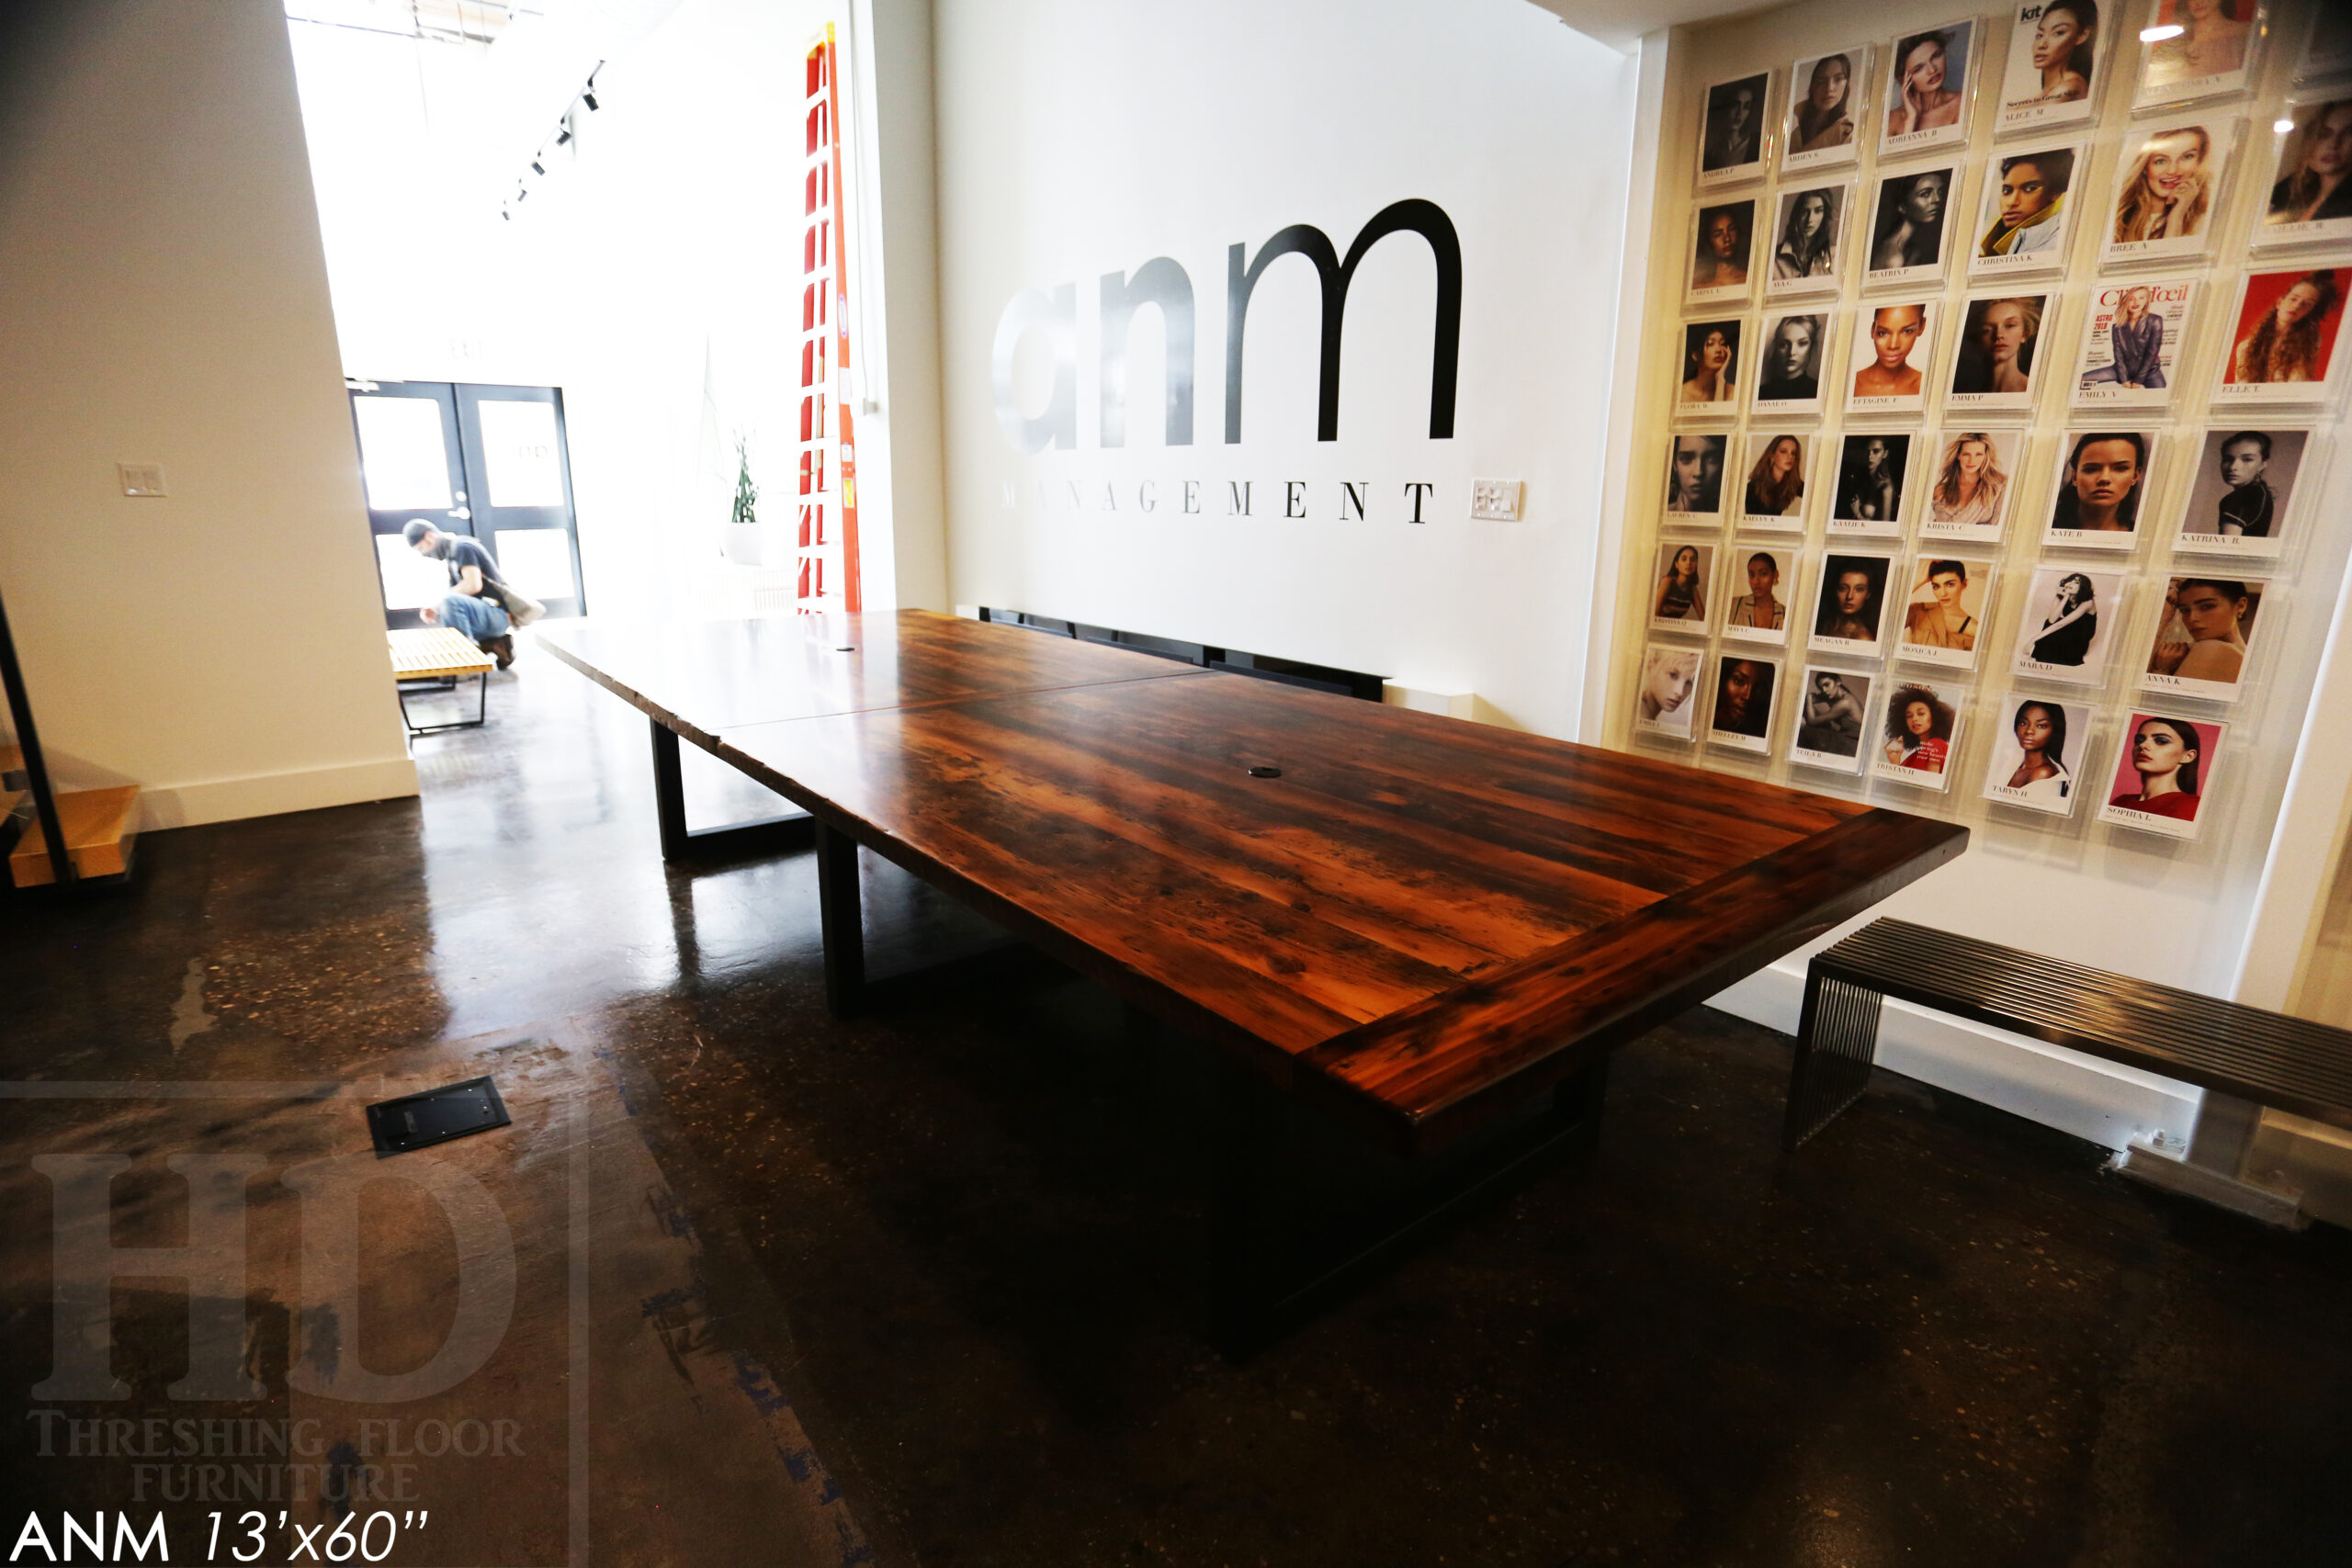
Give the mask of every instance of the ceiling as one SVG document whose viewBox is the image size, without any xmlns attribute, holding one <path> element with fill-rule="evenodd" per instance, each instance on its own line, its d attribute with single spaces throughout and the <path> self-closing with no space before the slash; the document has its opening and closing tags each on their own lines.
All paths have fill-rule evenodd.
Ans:
<svg viewBox="0 0 2352 1568">
<path fill-rule="evenodd" d="M 286 0 L 286 10 L 290 19 L 443 42 L 486 44 L 494 41 L 517 15 L 535 15 L 542 9 L 541 0 Z"/>
<path fill-rule="evenodd" d="M 1767 10 L 1787 0 L 1531 0 L 1560 17 L 1572 27 L 1589 37 L 1620 49 L 1629 49 L 1646 33 L 1663 28 Z"/>
</svg>

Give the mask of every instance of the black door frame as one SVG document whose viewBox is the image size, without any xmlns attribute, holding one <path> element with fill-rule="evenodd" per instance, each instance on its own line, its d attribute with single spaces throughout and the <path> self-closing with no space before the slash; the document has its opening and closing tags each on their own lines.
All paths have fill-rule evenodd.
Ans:
<svg viewBox="0 0 2352 1568">
<path fill-rule="evenodd" d="M 355 380 L 347 383 L 356 447 L 366 461 L 358 425 L 357 399 L 364 396 L 429 400 L 438 404 L 454 505 L 447 509 L 367 509 L 373 555 L 378 536 L 401 535 L 408 521 L 421 516 L 441 531 L 474 538 L 497 559 L 496 534 L 502 529 L 559 529 L 566 536 L 574 589 L 571 598 L 546 601 L 550 617 L 582 615 L 586 611 L 563 400 L 561 389 L 490 384 Z M 553 410 L 563 502 L 560 507 L 492 507 L 479 411 L 483 400 L 547 402 Z M 424 626 L 418 610 L 385 610 L 389 630 Z M 380 555 L 375 557 L 381 599 L 384 590 Z"/>
</svg>

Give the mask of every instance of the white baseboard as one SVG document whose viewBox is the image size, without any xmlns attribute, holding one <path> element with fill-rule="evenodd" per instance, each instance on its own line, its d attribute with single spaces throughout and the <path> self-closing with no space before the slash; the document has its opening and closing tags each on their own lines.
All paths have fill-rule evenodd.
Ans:
<svg viewBox="0 0 2352 1568">
<path fill-rule="evenodd" d="M 141 786 L 140 831 L 178 828 L 364 802 L 413 796 L 419 793 L 414 761 L 403 756 L 366 762 L 160 786 Z"/>
<path fill-rule="evenodd" d="M 2300 1230 L 2310 1223 L 2298 1189 L 2244 1179 L 2199 1166 L 2139 1141 L 2116 1156 L 2110 1168 L 2127 1177 L 2167 1191 L 2198 1198 L 2270 1225 Z"/>
<path fill-rule="evenodd" d="M 2184 1143 L 2194 1124 L 2201 1090 L 2150 1073 L 1889 999 L 1884 1003 L 1876 1063 L 1894 1072 L 2120 1151 L 2135 1138 L 2157 1134 Z M 1805 958 L 1783 959 L 1713 998 L 1710 1005 L 1783 1032 L 1794 1034 L 1802 1010 Z"/>
<path fill-rule="evenodd" d="M 2274 1111 L 2267 1111 L 2246 1161 L 2247 1168 L 2263 1179 L 2301 1190 L 2304 1213 L 2340 1226 L 2352 1227 L 2352 1132 Z"/>
</svg>

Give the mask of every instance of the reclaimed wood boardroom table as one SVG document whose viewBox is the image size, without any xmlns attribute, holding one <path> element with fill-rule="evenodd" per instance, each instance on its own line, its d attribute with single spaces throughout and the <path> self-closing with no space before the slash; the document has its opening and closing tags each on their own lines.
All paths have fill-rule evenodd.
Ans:
<svg viewBox="0 0 2352 1568">
<path fill-rule="evenodd" d="M 920 611 L 630 627 L 542 624 L 542 647 L 650 716 L 662 851 L 672 860 L 815 844 L 829 1001 L 844 1013 L 865 993 L 857 849 L 877 853 L 1220 1054 L 1221 1151 L 1208 1274 L 1213 1337 L 1241 1351 L 1283 1330 L 1537 1161 L 1589 1143 L 1598 1121 L 1608 1053 L 1855 915 L 1963 851 L 1963 827 L 1645 758 L 1210 671 L 1111 646 Z M 1359 1203 L 1286 1214 L 1299 1119 L 1344 1127 L 1391 1172 Z M 786 796 L 807 816 L 698 832 L 686 827 L 677 763 L 683 739 Z"/>
</svg>

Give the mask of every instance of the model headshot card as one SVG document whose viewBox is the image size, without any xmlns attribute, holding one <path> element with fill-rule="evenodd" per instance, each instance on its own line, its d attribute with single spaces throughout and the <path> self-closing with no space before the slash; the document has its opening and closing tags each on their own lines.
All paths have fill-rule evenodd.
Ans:
<svg viewBox="0 0 2352 1568">
<path fill-rule="evenodd" d="M 2015 6 L 1996 134 L 2088 121 L 2095 110 L 2094 90 L 2110 49 L 2109 28 L 2103 27 L 2099 0 L 2028 0 Z M 2106 0 L 2114 25 L 2121 24 L 2122 0 Z"/>
<path fill-rule="evenodd" d="M 1700 184 L 1710 186 L 1761 177 L 1765 164 L 1768 102 L 1770 74 L 1768 71 L 1713 85 L 1706 89 L 1701 141 Z"/>
<path fill-rule="evenodd" d="M 1865 280 L 1869 287 L 1941 283 L 1948 263 L 1948 231 L 1958 225 L 1947 222 L 1959 198 L 1960 164 L 1950 163 L 1884 175 L 1878 180 L 1868 238 Z"/>
<path fill-rule="evenodd" d="M 1725 609 L 1722 630 L 1725 638 L 1758 645 L 1785 646 L 1793 616 L 1789 606 L 1797 585 L 1798 554 L 1792 545 L 1735 545 L 1727 558 L 1744 592 L 1724 594 Z"/>
<path fill-rule="evenodd" d="M 1946 404 L 1953 409 L 2026 410 L 2031 407 L 2043 327 L 2052 313 L 2056 297 L 2047 293 L 2009 292 L 1970 297 L 1954 340 Z"/>
<path fill-rule="evenodd" d="M 1883 653 L 1883 629 L 1894 561 L 1891 554 L 1836 550 L 1826 557 L 1814 612 L 1808 647 L 1817 651 L 1874 657 Z"/>
<path fill-rule="evenodd" d="M 2045 537 L 2049 544 L 2083 548 L 2130 550 L 2136 542 L 2138 520 L 2150 488 L 2149 479 L 2156 455 L 2157 433 L 2151 429 L 2122 430 L 2077 428 L 2067 431 L 2047 515 Z"/>
<path fill-rule="evenodd" d="M 1901 532 L 1905 512 L 1915 435 L 1907 431 L 1848 432 L 1839 439 L 1837 472 L 1827 526 L 1831 533 L 1894 535 Z"/>
<path fill-rule="evenodd" d="M 1701 206 L 1694 210 L 1687 299 L 1693 303 L 1745 301 L 1749 294 L 1754 265 L 1756 200 L 1751 197 Z"/>
<path fill-rule="evenodd" d="M 1766 279 L 1766 297 L 1837 292 L 1844 269 L 1847 231 L 1854 201 L 1854 186 L 1849 182 L 1788 187 L 1780 191 L 1774 207 L 1777 214 Z"/>
<path fill-rule="evenodd" d="M 2280 555 L 2297 519 L 2295 503 L 2311 454 L 2311 430 L 2273 424 L 2260 427 L 2222 425 L 2207 430 L 2203 437 L 2175 547 L 2211 554 L 2268 558 Z"/>
<path fill-rule="evenodd" d="M 1758 754 L 1769 752 L 1771 720 L 1781 666 L 1779 660 L 1735 649 L 1727 649 L 1717 659 L 1707 737 L 1711 744 Z"/>
<path fill-rule="evenodd" d="M 1950 766 L 1958 749 L 1960 724 L 1967 703 L 1967 689 L 1944 683 L 1907 680 L 1893 683 L 1882 706 L 1871 764 L 1871 774 L 1918 787 L 1940 791 L 1947 788 Z"/>
<path fill-rule="evenodd" d="M 1692 741 L 1699 703 L 1696 697 L 1703 655 L 1700 649 L 1655 644 L 1645 648 L 1635 695 L 1634 728 L 1637 732 L 1682 742 Z"/>
<path fill-rule="evenodd" d="M 2066 144 L 1994 152 L 1986 161 L 1968 267 L 1971 277 L 1994 277 L 2020 274 L 2052 273 L 2064 268 L 2075 203 L 2070 193 L 2083 167 L 2084 151 L 2079 145 Z"/>
<path fill-rule="evenodd" d="M 2116 190 L 2107 215 L 2100 252 L 2103 265 L 2157 258 L 2189 259 L 2206 254 L 2228 196 L 2226 178 L 2240 124 L 2236 117 L 2210 117 L 2193 123 L 2162 123 L 2128 132 L 2120 150 Z"/>
<path fill-rule="evenodd" d="M 1694 542 L 1668 539 L 1658 545 L 1649 619 L 1653 628 L 1704 635 L 1708 626 L 1711 592 L 1713 588 L 1717 546 L 1712 542 Z"/>
<path fill-rule="evenodd" d="M 1668 444 L 1664 507 L 1665 522 L 1670 525 L 1714 525 L 1720 522 L 1724 498 L 1724 473 L 1728 434 L 1694 432 L 1677 433 Z"/>
<path fill-rule="evenodd" d="M 2165 585 L 2164 609 L 2149 649 L 2140 683 L 2144 692 L 2233 703 L 2242 695 L 2247 663 L 2269 584 L 2262 580 L 2222 575 L 2170 577 Z"/>
<path fill-rule="evenodd" d="M 1980 22 L 1972 17 L 1898 37 L 1892 45 L 1883 111 L 1880 156 L 1892 157 L 1966 141 L 1973 81 L 1978 67 Z"/>
<path fill-rule="evenodd" d="M 1921 536 L 1951 541 L 1996 542 L 2003 532 L 2029 445 L 2028 432 L 2012 429 L 1970 429 L 1947 426 L 1931 447 L 1932 464 L 1920 520 Z"/>
<path fill-rule="evenodd" d="M 2146 710 L 2133 710 L 2124 727 L 2116 766 L 2107 784 L 2108 798 L 2098 813 L 2101 821 L 2186 840 L 2197 838 L 2199 812 L 2218 779 L 2228 725 L 2191 720 Z"/>
<path fill-rule="evenodd" d="M 2251 59 L 2266 21 L 2262 0 L 2158 0 L 2139 32 L 2142 54 L 2133 107 L 2139 108 L 2240 91 L 2249 84 Z"/>
<path fill-rule="evenodd" d="M 1997 724 L 1982 792 L 1984 798 L 2063 818 L 2072 816 L 2079 797 L 2077 770 L 2086 766 L 2097 712 L 2090 705 L 2011 692 L 1996 700 L 1991 723 Z"/>
<path fill-rule="evenodd" d="M 2347 283 L 2352 285 L 2352 266 L 2324 266 L 2248 274 L 2241 282 L 2232 320 L 2231 340 L 2212 397 L 2216 404 L 2303 403 L 2325 400 L 2340 373 L 2339 344 Z"/>
<path fill-rule="evenodd" d="M 1740 356 L 1745 322 L 1735 317 L 1684 323 L 1675 405 L 1678 418 L 1731 417 L 1735 413 L 1745 374 Z"/>
<path fill-rule="evenodd" d="M 2092 288 L 2070 396 L 2075 407 L 2162 408 L 2172 397 L 2178 356 L 2185 344 L 2200 283 L 2194 276 L 2122 282 L 2101 282 Z"/>
<path fill-rule="evenodd" d="M 1736 511 L 1737 525 L 1743 529 L 1801 532 L 1805 526 L 1807 486 L 1818 437 L 1813 433 L 1751 428 L 1747 439 L 1743 480 Z"/>
<path fill-rule="evenodd" d="M 1915 558 L 1908 577 L 1909 592 L 1897 634 L 1897 653 L 1905 660 L 1965 671 L 1977 668 L 1985 610 L 1992 603 L 1996 569 L 1991 563 L 1923 554 Z"/>
<path fill-rule="evenodd" d="M 1819 311 L 1765 315 L 1755 386 L 1754 411 L 1759 414 L 1818 413 L 1823 406 L 1823 380 L 1828 360 L 1830 316 Z"/>
<path fill-rule="evenodd" d="M 2293 79 L 2299 84 L 2312 83 L 2341 75 L 2352 75 L 2352 11 L 2339 6 L 2313 6 L 2309 28 L 2298 52 Z"/>
<path fill-rule="evenodd" d="M 1849 382 L 1847 407 L 1850 412 L 1901 412 L 1919 411 L 1924 404 L 1940 303 L 1930 297 L 1861 306 L 1856 313 L 1849 350 Z"/>
<path fill-rule="evenodd" d="M 2096 687 L 2105 681 L 2112 643 L 2121 626 L 2126 578 L 2121 571 L 2086 570 L 2061 564 L 2038 566 L 2029 592 L 2011 664 L 2011 673 Z"/>
<path fill-rule="evenodd" d="M 1870 728 L 1870 710 L 1878 677 L 1832 668 L 1807 666 L 1793 703 L 1792 760 L 1800 764 L 1847 773 L 1858 773 L 1861 764 L 1864 731 Z"/>
<path fill-rule="evenodd" d="M 2271 181 L 2263 211 L 2249 243 L 2256 249 L 2294 244 L 2333 244 L 2352 242 L 2352 90 L 2289 103 L 2281 120 L 2287 128 L 2276 134 Z"/>
<path fill-rule="evenodd" d="M 1873 51 L 1866 46 L 1853 46 L 1794 62 L 1790 79 L 1790 100 L 1784 122 L 1781 169 L 1787 173 L 1852 164 L 1860 142 L 1858 129 L 1867 112 L 1867 89 L 1872 74 Z"/>
</svg>

